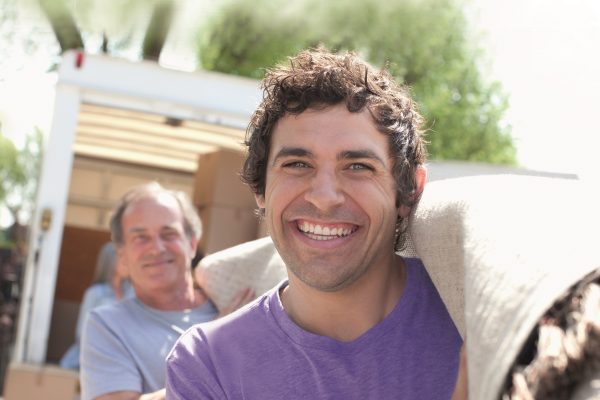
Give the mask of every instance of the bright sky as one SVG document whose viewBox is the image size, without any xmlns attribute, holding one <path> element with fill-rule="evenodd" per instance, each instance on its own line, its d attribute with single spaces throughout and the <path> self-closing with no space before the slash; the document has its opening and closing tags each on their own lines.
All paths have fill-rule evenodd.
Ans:
<svg viewBox="0 0 600 400">
<path fill-rule="evenodd" d="M 486 31 L 483 41 L 492 60 L 494 74 L 510 95 L 510 109 L 506 117 L 513 127 L 513 133 L 518 140 L 519 158 L 522 164 L 533 169 L 560 172 L 575 172 L 583 179 L 594 179 L 600 182 L 600 159 L 597 154 L 600 143 L 600 125 L 597 120 L 600 108 L 600 2 L 596 0 L 473 0 L 479 11 L 477 20 L 479 29 Z"/>
<path fill-rule="evenodd" d="M 471 0 L 473 8 L 471 14 L 476 24 L 475 29 L 482 33 L 481 39 L 492 65 L 492 77 L 501 81 L 505 90 L 510 96 L 510 108 L 507 117 L 517 141 L 520 163 L 527 168 L 557 172 L 574 172 L 586 179 L 600 179 L 600 158 L 596 154 L 600 141 L 600 124 L 595 120 L 600 110 L 600 0 Z M 48 66 L 50 45 L 42 45 L 35 57 L 27 57 L 19 46 L 21 42 L 14 40 L 10 60 L 0 62 L 0 120 L 4 134 L 16 139 L 17 144 L 21 145 L 23 135 L 33 130 L 33 126 L 38 126 L 47 132 L 51 124 L 53 88 L 57 76 L 43 72 Z M 190 58 L 171 50 L 170 64 L 189 62 Z M 19 35 L 29 35 L 25 23 L 21 23 Z M 27 23 L 27 16 L 22 16 Z"/>
</svg>

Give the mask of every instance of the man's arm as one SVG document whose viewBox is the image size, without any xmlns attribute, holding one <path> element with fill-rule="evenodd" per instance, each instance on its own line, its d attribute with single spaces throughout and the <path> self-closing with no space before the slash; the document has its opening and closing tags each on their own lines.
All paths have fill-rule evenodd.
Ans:
<svg viewBox="0 0 600 400">
<path fill-rule="evenodd" d="M 101 398 L 105 396 L 122 396 L 113 399 L 139 399 L 142 394 L 141 378 L 134 361 L 130 358 L 129 352 L 112 327 L 94 310 L 88 314 L 84 324 L 81 346 L 81 363 L 80 376 L 82 393 L 81 400 L 89 400 Z M 113 327 L 117 321 L 113 321 Z"/>
<path fill-rule="evenodd" d="M 96 398 L 96 400 L 164 400 L 166 397 L 166 393 L 165 389 L 162 389 L 153 393 L 141 394 L 139 392 L 127 391 L 122 391 L 110 393 Z"/>
<path fill-rule="evenodd" d="M 197 399 L 210 400 L 224 400 L 228 398 L 218 379 L 207 345 L 200 338 L 204 334 L 195 334 L 192 328 L 181 336 L 167 357 L 166 380 L 166 390 L 169 400 L 193 400 Z"/>
</svg>

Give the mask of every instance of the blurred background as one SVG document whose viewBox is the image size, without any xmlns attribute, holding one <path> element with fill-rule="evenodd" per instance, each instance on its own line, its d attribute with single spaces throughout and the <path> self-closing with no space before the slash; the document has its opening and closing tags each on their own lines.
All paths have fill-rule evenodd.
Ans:
<svg viewBox="0 0 600 400">
<path fill-rule="evenodd" d="M 600 106 L 600 2 L 593 0 L 327 0 L 221 0 L 0 0 L 0 243 L 2 270 L 2 289 L 0 323 L 0 381 L 14 344 L 28 242 L 27 229 L 35 212 L 36 188 L 53 121 L 56 91 L 63 55 L 74 49 L 91 56 L 142 64 L 196 75 L 208 71 L 227 75 L 208 75 L 219 81 L 233 75 L 242 87 L 254 86 L 268 68 L 302 49 L 322 44 L 333 50 L 354 50 L 377 67 L 386 67 L 400 81 L 409 86 L 427 121 L 427 134 L 433 178 L 441 178 L 448 170 L 528 173 L 600 181 L 598 110 Z M 160 143 L 113 127 L 113 142 L 100 150 L 98 131 L 90 131 L 119 118 L 146 122 L 135 129 L 155 129 L 148 116 L 85 104 L 81 109 L 77 131 L 64 234 L 60 229 L 61 256 L 53 305 L 46 362 L 54 362 L 70 338 L 56 341 L 71 329 L 72 319 L 61 314 L 75 316 L 82 292 L 89 282 L 95 252 L 108 235 L 105 223 L 110 209 L 124 188 L 143 179 L 156 179 L 188 191 L 194 198 L 211 235 L 210 218 L 252 219 L 252 210 L 240 217 L 240 204 L 229 204 L 229 199 L 245 196 L 213 188 L 214 198 L 197 197 L 197 185 L 213 182 L 217 172 L 238 164 L 237 155 L 201 156 L 216 148 L 242 151 L 236 147 L 243 138 L 243 125 L 210 127 L 205 117 L 202 126 L 164 113 L 163 135 L 173 135 L 179 127 L 207 137 L 216 132 L 237 140 L 236 145 L 202 139 L 197 151 L 173 154 L 172 158 L 146 155 L 161 149 Z M 143 157 L 111 147 L 120 135 L 130 140 L 129 148 L 149 147 Z M 66 245 L 81 249 L 76 240 L 87 242 L 88 259 L 69 260 Z M 233 243 L 210 241 L 210 235 L 202 245 L 205 254 Z M 95 175 L 103 177 L 95 198 L 89 186 Z M 214 175 L 199 178 L 200 164 Z M 251 226 L 252 235 L 260 235 L 260 227 Z M 226 234 L 212 232 L 213 239 Z"/>
<path fill-rule="evenodd" d="M 377 66 L 387 65 L 397 78 L 410 86 L 428 121 L 431 159 L 509 164 L 542 171 L 574 173 L 581 178 L 598 177 L 596 108 L 600 105 L 600 3 L 593 0 L 508 0 L 501 2 L 490 0 L 333 0 L 326 2 L 307 0 L 291 2 L 278 0 L 236 1 L 185 0 L 169 1 L 159 0 L 0 0 L 0 130 L 3 152 L 2 170 L 8 169 L 7 141 L 27 157 L 37 155 L 52 120 L 54 88 L 61 53 L 73 47 L 134 61 L 144 59 L 156 60 L 164 67 L 187 71 L 210 70 L 259 79 L 268 67 L 301 49 L 321 43 L 335 50 L 354 49 Z M 23 189 L 19 183 L 10 187 L 3 183 L 0 193 L 0 227 L 12 224 L 16 205 L 27 215 L 27 204 L 21 204 L 22 194 L 10 194 Z M 25 175 L 32 178 L 36 170 L 29 165 Z M 31 197 L 32 187 L 28 187 L 24 197 Z"/>
</svg>

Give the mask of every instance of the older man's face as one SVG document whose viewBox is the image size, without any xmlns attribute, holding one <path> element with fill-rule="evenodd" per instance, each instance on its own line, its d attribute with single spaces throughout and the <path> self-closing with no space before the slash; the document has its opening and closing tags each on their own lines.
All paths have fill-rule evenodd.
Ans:
<svg viewBox="0 0 600 400">
<path fill-rule="evenodd" d="M 179 287 L 186 285 L 186 275 L 190 274 L 191 260 L 195 252 L 196 242 L 185 235 L 183 215 L 177 201 L 171 196 L 167 194 L 162 194 L 157 197 L 141 199 L 129 205 L 123 215 L 122 223 L 124 243 L 118 250 L 121 262 L 127 267 L 138 297 L 151 296 L 153 292 L 174 290 Z"/>
</svg>

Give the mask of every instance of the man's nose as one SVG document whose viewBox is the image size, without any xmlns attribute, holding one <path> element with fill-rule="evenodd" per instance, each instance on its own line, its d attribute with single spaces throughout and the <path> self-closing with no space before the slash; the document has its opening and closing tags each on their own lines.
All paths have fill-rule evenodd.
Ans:
<svg viewBox="0 0 600 400">
<path fill-rule="evenodd" d="M 344 202 L 345 198 L 342 188 L 342 184 L 335 171 L 323 170 L 321 171 L 317 171 L 311 179 L 310 185 L 305 194 L 305 199 L 319 209 L 323 211 L 327 211 L 340 205 Z"/>
<path fill-rule="evenodd" d="M 159 253 L 163 252 L 165 249 L 165 244 L 161 237 L 157 236 L 151 240 L 151 250 L 156 252 Z"/>
</svg>

